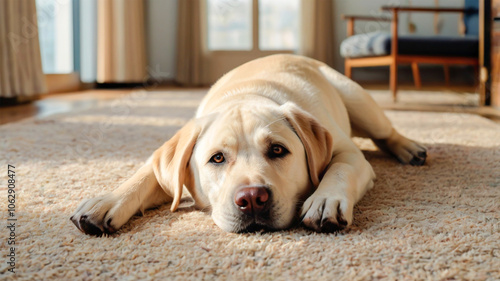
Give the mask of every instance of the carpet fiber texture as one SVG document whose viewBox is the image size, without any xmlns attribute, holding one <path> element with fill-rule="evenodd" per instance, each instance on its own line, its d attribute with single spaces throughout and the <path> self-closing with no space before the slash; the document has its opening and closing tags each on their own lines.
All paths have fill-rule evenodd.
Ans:
<svg viewBox="0 0 500 281">
<path fill-rule="evenodd" d="M 469 114 L 390 111 L 386 112 L 396 128 L 409 137 L 424 143 L 429 149 L 428 165 L 420 167 L 404 166 L 377 150 L 370 140 L 355 139 L 373 166 L 377 176 L 375 187 L 355 206 L 354 224 L 350 229 L 336 234 L 318 234 L 299 227 L 280 232 L 237 234 L 225 233 L 214 224 L 208 214 L 185 207 L 174 213 L 164 206 L 134 217 L 114 236 L 97 238 L 81 234 L 68 218 L 82 200 L 111 191 L 135 172 L 153 151 L 176 132 L 193 114 L 205 91 L 136 92 L 116 100 L 103 102 L 96 108 L 0 126 L 1 237 L 0 280 L 193 280 L 374 280 L 500 280 L 500 126 L 486 119 Z M 15 166 L 15 231 L 15 274 L 9 272 L 10 246 L 6 243 L 12 235 L 7 227 L 7 164 Z"/>
</svg>

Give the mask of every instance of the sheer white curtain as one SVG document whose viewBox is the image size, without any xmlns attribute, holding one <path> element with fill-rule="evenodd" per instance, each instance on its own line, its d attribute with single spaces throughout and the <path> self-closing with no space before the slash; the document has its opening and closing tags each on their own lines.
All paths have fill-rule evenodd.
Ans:
<svg viewBox="0 0 500 281">
<path fill-rule="evenodd" d="M 19 100 L 24 100 L 29 99 L 39 94 L 46 92 L 45 77 L 43 73 L 42 68 L 38 34 L 38 29 L 35 0 L 2 0 L 0 3 L 0 98 L 16 98 Z"/>
</svg>

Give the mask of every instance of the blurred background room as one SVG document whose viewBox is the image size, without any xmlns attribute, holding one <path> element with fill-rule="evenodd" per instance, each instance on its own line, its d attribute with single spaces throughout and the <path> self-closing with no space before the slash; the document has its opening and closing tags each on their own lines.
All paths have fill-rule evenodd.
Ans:
<svg viewBox="0 0 500 281">
<path fill-rule="evenodd" d="M 74 106 L 74 99 L 68 106 L 68 93 L 77 99 L 113 98 L 113 93 L 139 88 L 148 89 L 162 87 L 208 87 L 229 70 L 249 60 L 276 53 L 294 53 L 318 59 L 347 75 L 369 90 L 379 103 L 386 108 L 395 108 L 425 110 L 462 110 L 479 113 L 493 118 L 500 103 L 499 76 L 499 1 L 455 0 L 399 1 L 278 0 L 9 0 L 3 0 L 0 7 L 0 35 L 2 43 L 0 51 L 0 117 L 4 123 L 19 118 L 63 110 Z M 393 59 L 390 48 L 393 25 L 397 28 L 400 58 Z M 383 47 L 383 53 L 348 53 L 354 50 L 371 50 Z M 407 44 L 418 47 L 408 51 L 411 58 L 403 57 Z M 431 52 L 419 53 L 426 43 Z M 458 50 L 456 55 L 450 49 Z"/>
</svg>

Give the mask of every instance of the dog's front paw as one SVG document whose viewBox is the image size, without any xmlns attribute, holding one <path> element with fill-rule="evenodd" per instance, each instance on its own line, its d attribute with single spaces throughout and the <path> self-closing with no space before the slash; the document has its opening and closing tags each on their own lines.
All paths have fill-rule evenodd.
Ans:
<svg viewBox="0 0 500 281">
<path fill-rule="evenodd" d="M 323 196 L 317 196 L 313 195 L 305 201 L 301 212 L 302 222 L 306 227 L 319 232 L 336 232 L 344 229 L 352 223 L 353 211 L 353 204 L 350 204 L 348 199 L 335 197 Z"/>
<path fill-rule="evenodd" d="M 102 196 L 85 200 L 81 203 L 70 219 L 76 226 L 81 231 L 86 234 L 98 236 L 102 236 L 104 234 L 111 234 L 117 231 L 122 225 L 116 225 L 116 220 L 114 216 L 115 211 L 118 201 L 112 194 Z"/>
</svg>

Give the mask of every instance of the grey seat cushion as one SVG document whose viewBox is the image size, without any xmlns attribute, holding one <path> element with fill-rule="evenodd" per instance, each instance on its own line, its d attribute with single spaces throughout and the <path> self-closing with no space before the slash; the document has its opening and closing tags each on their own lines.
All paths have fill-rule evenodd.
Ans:
<svg viewBox="0 0 500 281">
<path fill-rule="evenodd" d="M 389 41 L 391 37 L 389 33 L 379 32 L 373 32 L 369 33 L 361 34 L 351 36 L 341 42 L 340 51 L 342 57 L 349 57 L 353 58 L 358 57 L 362 57 L 377 56 L 386 55 L 390 53 L 390 48 L 388 51 L 386 47 L 386 42 Z"/>
<path fill-rule="evenodd" d="M 405 55 L 437 56 L 456 57 L 478 57 L 479 41 L 477 37 L 473 36 L 460 37 L 440 36 L 402 36 L 398 38 L 398 54 Z M 342 56 L 352 58 L 361 57 L 378 56 L 390 54 L 391 48 L 391 37 L 389 33 L 381 32 L 371 32 L 373 33 L 361 34 L 352 36 L 344 40 L 341 45 L 340 50 Z"/>
</svg>

